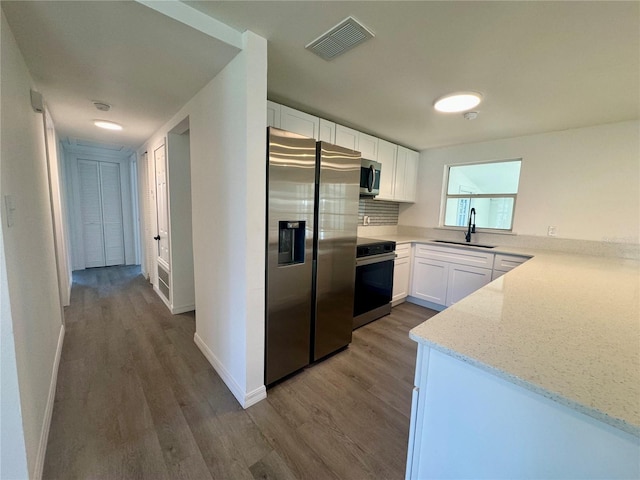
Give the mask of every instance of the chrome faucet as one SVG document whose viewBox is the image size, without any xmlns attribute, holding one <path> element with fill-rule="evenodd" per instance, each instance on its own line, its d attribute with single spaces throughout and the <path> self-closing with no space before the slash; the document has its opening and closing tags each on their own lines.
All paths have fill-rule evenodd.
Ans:
<svg viewBox="0 0 640 480">
<path fill-rule="evenodd" d="M 468 230 L 465 236 L 466 243 L 471 241 L 471 234 L 476 232 L 475 231 L 476 225 L 475 226 L 475 221 L 476 213 L 475 208 L 471 208 L 470 213 L 468 226 Z M 472 221 L 472 216 L 473 218 L 473 224 Z"/>
</svg>

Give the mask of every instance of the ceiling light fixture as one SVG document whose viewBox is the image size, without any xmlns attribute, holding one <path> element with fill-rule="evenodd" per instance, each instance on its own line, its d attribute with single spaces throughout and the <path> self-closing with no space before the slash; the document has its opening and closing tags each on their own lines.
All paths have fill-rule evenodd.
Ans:
<svg viewBox="0 0 640 480">
<path fill-rule="evenodd" d="M 479 105 L 482 100 L 482 94 L 475 92 L 455 92 L 457 93 L 448 94 L 437 99 L 434 103 L 435 110 L 445 113 L 454 113 L 467 111 Z"/>
<path fill-rule="evenodd" d="M 94 120 L 94 125 L 100 128 L 111 130 L 116 130 L 118 131 L 123 129 L 124 128 L 120 125 L 116 123 L 108 121 L 102 120 Z"/>
</svg>

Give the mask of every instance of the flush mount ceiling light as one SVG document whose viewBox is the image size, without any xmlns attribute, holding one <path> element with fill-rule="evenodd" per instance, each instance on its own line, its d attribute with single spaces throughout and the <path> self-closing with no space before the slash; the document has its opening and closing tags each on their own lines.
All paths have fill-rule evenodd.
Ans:
<svg viewBox="0 0 640 480">
<path fill-rule="evenodd" d="M 124 128 L 120 125 L 116 123 L 108 121 L 102 120 L 94 120 L 94 125 L 100 128 L 111 130 L 115 130 L 118 131 L 123 129 Z"/>
<path fill-rule="evenodd" d="M 454 113 L 467 111 L 479 105 L 482 100 L 482 94 L 475 92 L 455 92 L 457 93 L 448 94 L 437 99 L 434 103 L 435 110 L 446 113 Z"/>
</svg>

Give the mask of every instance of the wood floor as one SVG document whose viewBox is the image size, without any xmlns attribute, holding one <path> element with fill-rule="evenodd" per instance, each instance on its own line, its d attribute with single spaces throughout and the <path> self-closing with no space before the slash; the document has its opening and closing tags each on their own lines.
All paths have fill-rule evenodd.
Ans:
<svg viewBox="0 0 640 480">
<path fill-rule="evenodd" d="M 402 479 L 404 475 L 416 346 L 408 337 L 408 330 L 436 313 L 411 304 L 398 305 L 389 316 L 358 329 L 349 348 L 269 389 L 268 398 L 244 411 L 194 344 L 195 314 L 171 315 L 135 267 L 112 267 L 74 272 L 71 306 L 65 310 L 66 330 L 43 477 L 62 479 L 296 479 Z"/>
</svg>

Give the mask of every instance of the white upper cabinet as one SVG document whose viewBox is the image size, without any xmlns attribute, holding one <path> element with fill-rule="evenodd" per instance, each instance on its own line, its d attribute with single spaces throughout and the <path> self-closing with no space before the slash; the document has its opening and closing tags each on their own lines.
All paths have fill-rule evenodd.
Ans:
<svg viewBox="0 0 640 480">
<path fill-rule="evenodd" d="M 359 151 L 359 136 L 360 132 L 341 125 L 336 125 L 336 135 L 335 144 L 340 146 L 354 150 Z"/>
<path fill-rule="evenodd" d="M 281 124 L 281 105 L 267 100 L 267 126 L 272 127 L 280 128 Z"/>
<path fill-rule="evenodd" d="M 283 105 L 281 107 L 281 119 L 280 124 L 282 129 L 291 132 L 319 140 L 319 118 Z"/>
<path fill-rule="evenodd" d="M 336 123 L 320 118 L 319 129 L 319 141 L 325 141 L 332 144 L 336 144 Z"/>
<path fill-rule="evenodd" d="M 419 153 L 398 145 L 396 160 L 395 191 L 394 200 L 400 202 L 415 202 L 416 198 L 417 173 Z"/>
<path fill-rule="evenodd" d="M 361 152 L 362 158 L 380 162 L 382 166 L 380 192 L 376 199 L 381 200 L 400 202 L 415 202 L 419 153 L 414 151 L 381 139 L 312 115 L 267 100 L 267 125 Z"/>
<path fill-rule="evenodd" d="M 395 192 L 396 158 L 398 146 L 394 144 L 381 139 L 378 140 L 378 156 L 377 161 L 381 163 L 380 189 L 376 199 L 393 201 Z"/>
<path fill-rule="evenodd" d="M 378 146 L 379 138 L 359 132 L 358 135 L 358 149 L 361 153 L 362 158 L 370 160 L 377 161 L 378 157 Z"/>
</svg>

